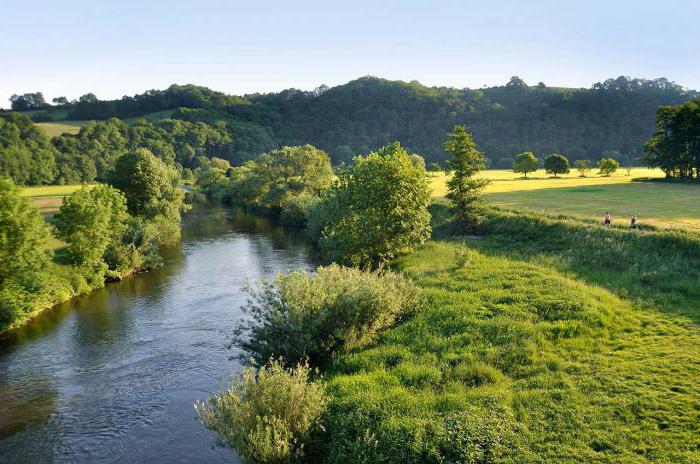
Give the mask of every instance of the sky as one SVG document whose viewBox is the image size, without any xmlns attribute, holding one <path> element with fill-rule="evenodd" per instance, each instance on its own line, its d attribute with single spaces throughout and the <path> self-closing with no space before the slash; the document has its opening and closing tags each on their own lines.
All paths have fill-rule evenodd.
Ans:
<svg viewBox="0 0 700 464">
<path fill-rule="evenodd" d="M 433 85 L 476 88 L 503 84 L 516 74 L 532 85 L 541 81 L 550 86 L 590 87 L 593 83 L 621 75 L 648 78 L 666 77 L 688 88 L 700 89 L 700 38 L 697 34 L 700 0 L 629 1 L 625 0 L 531 0 L 337 1 L 118 0 L 0 0 L 0 107 L 8 107 L 11 94 L 41 91 L 48 100 L 61 95 L 72 99 L 91 91 L 104 100 L 166 87 L 173 83 L 202 85 L 232 94 L 279 91 L 291 87 L 310 90 L 322 84 L 333 86 L 367 75 Z"/>
</svg>

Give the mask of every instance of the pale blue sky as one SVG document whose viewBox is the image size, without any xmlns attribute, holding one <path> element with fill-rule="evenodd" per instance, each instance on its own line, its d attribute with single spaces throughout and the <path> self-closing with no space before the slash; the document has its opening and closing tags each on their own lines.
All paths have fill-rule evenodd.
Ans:
<svg viewBox="0 0 700 464">
<path fill-rule="evenodd" d="M 630 1 L 626 0 L 534 1 L 497 0 L 479 1 L 302 1 L 242 1 L 70 0 L 52 1 L 0 0 L 0 106 L 9 106 L 5 99 L 13 93 L 43 91 L 47 99 L 62 95 L 73 98 L 92 90 L 99 98 L 116 98 L 175 83 L 194 83 L 235 94 L 295 88 L 311 89 L 321 84 L 336 85 L 366 75 L 405 80 L 417 80 L 425 84 L 475 88 L 505 83 L 511 75 L 518 75 L 532 84 L 542 81 L 549 85 L 588 87 L 595 82 L 620 75 L 649 78 L 666 77 L 690 88 L 700 89 L 700 42 L 697 31 L 700 9 L 700 0 Z"/>
</svg>

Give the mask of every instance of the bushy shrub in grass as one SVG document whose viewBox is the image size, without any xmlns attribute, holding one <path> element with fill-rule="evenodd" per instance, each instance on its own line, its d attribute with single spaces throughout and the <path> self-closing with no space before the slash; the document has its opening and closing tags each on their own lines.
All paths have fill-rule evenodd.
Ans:
<svg viewBox="0 0 700 464">
<path fill-rule="evenodd" d="M 319 267 L 313 276 L 301 270 L 278 276 L 272 281 L 263 280 L 258 287 L 249 287 L 250 299 L 244 309 L 251 317 L 237 327 L 234 343 L 258 365 L 273 357 L 283 357 L 285 361 L 294 364 L 308 359 L 315 366 L 325 365 L 336 352 L 360 346 L 372 341 L 380 330 L 392 325 L 417 309 L 421 301 L 418 289 L 405 278 L 393 272 L 364 272 L 357 269 L 333 265 L 326 267 Z"/>
<path fill-rule="evenodd" d="M 328 402 L 322 382 L 311 380 L 309 367 L 302 364 L 290 369 L 285 369 L 280 361 L 271 361 L 269 365 L 261 368 L 257 372 L 252 368 L 246 368 L 241 375 L 235 377 L 232 385 L 195 406 L 199 419 L 203 425 L 217 433 L 218 440 L 224 445 L 233 449 L 248 463 L 287 463 L 296 462 L 304 456 L 305 441 L 321 426 L 320 420 Z"/>
</svg>

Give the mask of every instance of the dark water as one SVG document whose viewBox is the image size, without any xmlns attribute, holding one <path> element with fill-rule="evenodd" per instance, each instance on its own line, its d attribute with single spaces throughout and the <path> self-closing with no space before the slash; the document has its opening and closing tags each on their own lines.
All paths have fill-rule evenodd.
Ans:
<svg viewBox="0 0 700 464">
<path fill-rule="evenodd" d="M 273 226 L 263 218 L 217 208 L 204 208 L 188 213 L 183 222 L 183 240 L 180 248 L 168 251 L 164 268 L 128 279 L 62 305 L 18 331 L 0 339 L 0 463 L 67 462 L 238 462 L 232 451 L 213 446 L 213 435 L 196 422 L 192 404 L 220 387 L 240 365 L 228 359 L 235 353 L 226 348 L 232 326 L 242 315 L 239 308 L 246 298 L 242 290 L 245 280 L 274 275 L 277 271 L 312 267 L 312 252 L 302 238 Z"/>
</svg>

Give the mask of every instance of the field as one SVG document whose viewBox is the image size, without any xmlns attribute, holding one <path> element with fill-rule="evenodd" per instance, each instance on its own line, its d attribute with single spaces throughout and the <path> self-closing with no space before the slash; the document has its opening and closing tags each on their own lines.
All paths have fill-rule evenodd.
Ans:
<svg viewBox="0 0 700 464">
<path fill-rule="evenodd" d="M 491 204 L 510 209 L 523 209 L 552 214 L 568 214 L 601 220 L 606 211 L 610 211 L 614 222 L 627 224 L 631 215 L 636 214 L 642 224 L 649 224 L 664 227 L 683 228 L 700 232 L 700 187 L 694 185 L 645 182 L 636 179 L 664 176 L 660 171 L 641 168 L 635 168 L 628 177 L 623 170 L 609 177 L 589 176 L 583 179 L 573 173 L 556 179 L 547 177 L 543 171 L 539 171 L 526 180 L 511 171 L 501 170 L 484 171 L 483 177 L 493 181 L 486 189 L 488 200 Z M 431 178 L 434 196 L 440 197 L 446 194 L 445 174 L 435 174 Z"/>
<path fill-rule="evenodd" d="M 59 122 L 40 122 L 35 124 L 50 138 L 61 135 L 65 133 L 72 134 L 77 134 L 85 123 L 84 121 L 63 121 Z"/>
<path fill-rule="evenodd" d="M 425 291 L 428 306 L 412 319 L 382 334 L 375 344 L 340 357 L 329 377 L 330 390 L 334 397 L 330 445 L 337 462 L 360 455 L 365 462 L 441 462 L 434 454 L 453 458 L 448 462 L 553 463 L 595 462 L 600 463 L 696 463 L 700 455 L 698 408 L 700 401 L 700 290 L 699 286 L 700 238 L 691 234 L 663 231 L 644 234 L 571 220 L 556 220 L 532 213 L 502 213 L 489 219 L 486 234 L 479 240 L 467 238 L 468 259 L 463 267 L 457 264 L 456 251 L 465 247 L 457 236 L 443 242 L 432 242 L 394 263 Z"/>
<path fill-rule="evenodd" d="M 31 198 L 33 202 L 42 214 L 46 216 L 55 213 L 60 207 L 64 197 L 81 188 L 81 185 L 58 185 L 54 186 L 47 186 L 25 187 L 22 190 L 22 195 Z"/>
</svg>

